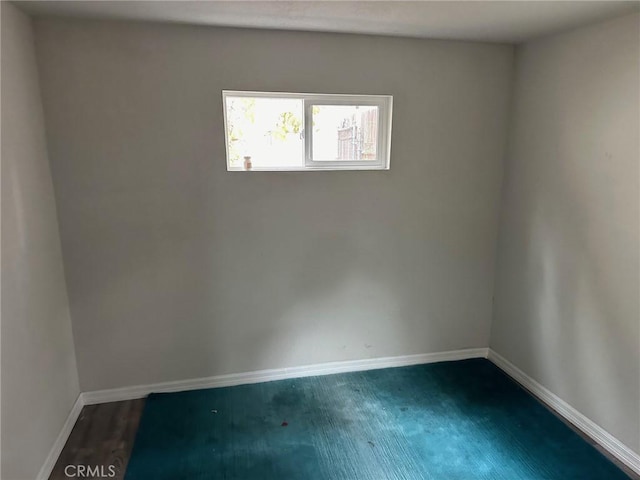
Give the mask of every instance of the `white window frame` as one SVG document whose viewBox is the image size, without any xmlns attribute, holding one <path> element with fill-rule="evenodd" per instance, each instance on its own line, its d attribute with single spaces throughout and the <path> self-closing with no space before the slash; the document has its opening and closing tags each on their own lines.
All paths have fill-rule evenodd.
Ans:
<svg viewBox="0 0 640 480">
<path fill-rule="evenodd" d="M 222 94 L 224 121 L 227 171 L 247 171 L 241 167 L 231 167 L 229 163 L 229 151 L 227 121 L 227 97 L 250 97 L 299 99 L 303 101 L 304 131 L 304 156 L 301 167 L 268 167 L 252 168 L 251 171 L 301 171 L 352 170 L 388 170 L 390 166 L 390 153 L 391 145 L 393 97 L 388 95 L 321 94 L 223 90 Z M 356 160 L 352 161 L 340 160 L 335 161 L 317 160 L 312 159 L 313 131 L 306 125 L 312 125 L 312 109 L 313 105 L 353 105 L 378 106 L 378 136 L 376 149 L 377 159 L 370 161 Z"/>
</svg>

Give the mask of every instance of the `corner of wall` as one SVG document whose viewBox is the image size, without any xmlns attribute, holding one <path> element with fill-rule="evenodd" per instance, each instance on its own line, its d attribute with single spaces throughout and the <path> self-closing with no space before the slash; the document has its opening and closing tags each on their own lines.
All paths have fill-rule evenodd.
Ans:
<svg viewBox="0 0 640 480">
<path fill-rule="evenodd" d="M 31 18 L 10 2 L 1 2 L 2 44 L 1 92 L 2 96 L 2 201 L 2 326 L 2 407 L 1 412 L 2 470 L 3 478 L 35 478 L 43 469 L 59 441 L 61 430 L 76 409 L 80 391 L 77 365 L 71 329 L 70 312 L 60 244 L 60 238 L 49 161 Z"/>
</svg>

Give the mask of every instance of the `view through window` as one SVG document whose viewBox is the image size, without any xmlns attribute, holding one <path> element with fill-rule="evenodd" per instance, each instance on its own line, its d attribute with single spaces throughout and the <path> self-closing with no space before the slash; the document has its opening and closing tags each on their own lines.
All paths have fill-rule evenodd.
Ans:
<svg viewBox="0 0 640 480">
<path fill-rule="evenodd" d="M 232 92 L 224 91 L 223 95 L 225 111 L 227 154 L 227 165 L 229 170 L 279 170 L 328 169 L 387 169 L 389 162 L 389 147 L 391 123 L 391 96 L 320 95 L 249 92 Z"/>
</svg>

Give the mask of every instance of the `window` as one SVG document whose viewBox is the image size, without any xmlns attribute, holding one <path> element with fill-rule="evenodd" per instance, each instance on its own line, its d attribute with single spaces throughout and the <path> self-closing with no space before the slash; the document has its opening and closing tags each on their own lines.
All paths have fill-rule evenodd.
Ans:
<svg viewBox="0 0 640 480">
<path fill-rule="evenodd" d="M 388 169 L 390 152 L 392 97 L 379 95 L 340 95 L 223 91 L 227 165 L 228 171 L 257 170 L 363 170 Z"/>
</svg>

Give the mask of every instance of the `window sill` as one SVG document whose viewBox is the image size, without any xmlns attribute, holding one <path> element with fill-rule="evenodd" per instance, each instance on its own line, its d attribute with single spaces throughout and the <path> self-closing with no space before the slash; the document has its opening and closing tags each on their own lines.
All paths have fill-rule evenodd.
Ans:
<svg viewBox="0 0 640 480">
<path fill-rule="evenodd" d="M 389 166 L 354 166 L 353 165 L 341 167 L 337 166 L 323 167 L 284 167 L 280 168 L 274 167 L 256 167 L 249 169 L 245 169 L 241 167 L 236 168 L 230 167 L 226 168 L 228 172 L 306 172 L 339 171 L 386 171 L 390 170 Z"/>
</svg>

